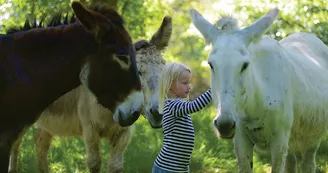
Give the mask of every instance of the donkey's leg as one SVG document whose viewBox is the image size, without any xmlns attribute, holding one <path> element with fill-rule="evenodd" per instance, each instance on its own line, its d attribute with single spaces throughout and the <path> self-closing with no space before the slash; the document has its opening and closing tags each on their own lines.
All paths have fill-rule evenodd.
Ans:
<svg viewBox="0 0 328 173">
<path fill-rule="evenodd" d="M 1 140 L 0 143 L 1 143 L 0 146 L 0 172 L 4 172 L 4 173 L 8 172 L 9 160 L 10 151 L 10 147 L 6 144 L 3 144 L 7 142 L 2 140 Z"/>
<path fill-rule="evenodd" d="M 89 124 L 84 126 L 83 129 L 83 134 L 84 142 L 87 153 L 87 164 L 90 172 L 93 173 L 99 173 L 101 169 L 101 158 L 99 152 L 99 147 L 100 139 L 99 132 L 97 131 L 93 128 L 91 123 Z"/>
<path fill-rule="evenodd" d="M 297 173 L 297 159 L 294 153 L 290 153 L 290 151 L 287 156 L 286 165 L 286 173 Z"/>
<path fill-rule="evenodd" d="M 10 155 L 11 148 L 13 144 L 17 139 L 19 133 L 17 129 L 14 130 L 6 133 L 7 132 L 4 132 L 0 133 L 0 172 L 6 173 L 7 171 L 8 173 Z"/>
<path fill-rule="evenodd" d="M 268 112 L 267 116 L 271 118 L 267 120 L 272 122 L 271 123 L 267 122 L 271 127 L 271 134 L 268 134 L 270 139 L 270 147 L 272 166 L 272 173 L 285 173 L 286 165 L 286 159 L 288 154 L 290 134 L 293 122 L 293 115 L 294 117 L 291 101 L 286 97 L 287 101 L 283 104 L 284 108 L 280 107 L 272 110 Z"/>
<path fill-rule="evenodd" d="M 40 173 L 47 173 L 49 172 L 48 163 L 48 152 L 51 144 L 52 138 L 53 136 L 40 128 L 38 128 L 36 132 L 34 137 L 34 141 L 36 145 L 36 153 L 38 169 Z"/>
<path fill-rule="evenodd" d="M 243 130 L 244 128 L 242 124 L 239 125 L 241 126 L 237 126 L 236 133 L 234 139 L 234 144 L 235 154 L 237 155 L 238 167 L 239 173 L 252 173 L 253 165 L 253 151 L 254 145 L 253 143 L 247 135 L 245 131 Z"/>
<path fill-rule="evenodd" d="M 4 172 L 4 173 L 8 172 L 9 158 L 10 153 L 10 149 L 6 147 L 0 147 L 0 172 Z"/>
<path fill-rule="evenodd" d="M 272 158 L 271 157 L 272 163 L 272 173 L 283 173 L 285 172 L 286 164 L 286 160 L 288 152 L 288 148 L 289 134 L 291 133 L 287 132 L 280 132 L 273 138 L 272 139 L 270 146 L 271 150 L 271 154 Z"/>
<path fill-rule="evenodd" d="M 9 171 L 7 172 L 12 173 L 17 173 L 18 171 L 18 157 L 20 149 L 21 143 L 22 143 L 25 132 L 26 131 L 23 131 L 21 136 L 19 136 L 17 140 L 16 140 L 12 146 L 11 151 L 10 158 Z"/>
<path fill-rule="evenodd" d="M 131 139 L 132 135 L 132 126 L 128 126 L 130 127 L 121 127 L 113 128 L 110 133 L 109 140 L 110 149 L 109 168 L 109 173 L 123 173 L 123 160 L 125 150 L 127 147 Z"/>
<path fill-rule="evenodd" d="M 315 146 L 314 147 L 307 149 L 302 155 L 301 172 L 308 173 L 315 173 L 316 171 L 316 162 L 315 158 L 318 147 L 319 149 L 320 143 L 320 142 Z"/>
</svg>

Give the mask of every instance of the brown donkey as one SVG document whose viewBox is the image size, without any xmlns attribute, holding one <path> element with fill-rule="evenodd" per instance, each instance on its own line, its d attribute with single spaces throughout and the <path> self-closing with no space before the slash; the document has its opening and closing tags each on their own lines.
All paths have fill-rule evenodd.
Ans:
<svg viewBox="0 0 328 173">
<path fill-rule="evenodd" d="M 12 144 L 16 141 L 23 129 L 32 125 L 46 108 L 61 96 L 84 83 L 86 88 L 94 95 L 98 103 L 110 110 L 115 111 L 116 105 L 132 94 L 135 96 L 143 96 L 141 89 L 141 85 L 136 66 L 135 57 L 135 50 L 130 36 L 124 27 L 122 18 L 113 10 L 109 10 L 105 15 L 85 8 L 78 2 L 73 2 L 72 7 L 78 20 L 72 24 L 55 27 L 39 28 L 3 35 L 0 36 L 0 116 L 2 120 L 0 122 L 0 172 L 8 172 L 9 158 Z M 132 122 L 121 122 L 124 124 L 129 124 Z M 123 117 L 119 119 L 127 119 Z M 134 94 L 137 92 L 141 94 Z"/>
<path fill-rule="evenodd" d="M 99 153 L 99 145 L 101 137 L 108 140 L 110 147 L 109 172 L 114 173 L 123 172 L 123 160 L 124 152 L 130 141 L 132 133 L 132 126 L 128 127 L 122 127 L 115 122 L 112 117 L 112 112 L 97 104 L 94 97 L 82 84 L 80 87 L 68 93 L 59 99 L 44 111 L 38 121 L 38 129 L 35 135 L 36 150 L 39 172 L 44 173 L 49 172 L 47 156 L 53 136 L 82 136 L 84 140 L 88 156 L 87 163 L 90 172 L 97 173 L 101 171 L 101 159 Z M 153 36 L 150 40 L 141 40 L 135 43 L 137 66 L 141 80 L 143 90 L 145 97 L 144 114 L 153 128 L 157 128 L 161 127 L 162 117 L 158 112 L 157 93 L 159 76 L 161 71 L 165 64 L 165 61 L 162 56 L 162 51 L 167 47 L 172 31 L 172 21 L 170 17 L 166 16 L 157 32 Z M 10 173 L 17 172 L 17 162 L 19 147 L 22 142 L 20 138 L 15 144 L 12 151 L 11 160 Z"/>
</svg>

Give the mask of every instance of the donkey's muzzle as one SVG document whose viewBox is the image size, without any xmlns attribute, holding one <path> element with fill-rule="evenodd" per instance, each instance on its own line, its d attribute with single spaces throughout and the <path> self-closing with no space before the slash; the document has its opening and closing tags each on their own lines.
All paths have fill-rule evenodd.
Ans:
<svg viewBox="0 0 328 173">
<path fill-rule="evenodd" d="M 118 116 L 118 122 L 120 126 L 125 127 L 130 126 L 135 123 L 138 119 L 140 115 L 140 113 L 141 112 L 137 111 L 132 112 L 131 116 L 128 117 L 128 119 L 124 119 L 122 115 L 124 114 L 120 111 L 122 110 L 117 110 L 119 111 Z"/>
<path fill-rule="evenodd" d="M 147 117 L 150 124 L 152 128 L 156 129 L 161 128 L 162 128 L 162 121 L 163 115 L 159 113 L 158 108 L 158 106 L 157 105 L 153 105 L 150 109 L 148 109 L 147 113 Z"/>
<path fill-rule="evenodd" d="M 234 120 L 230 120 L 220 119 L 220 117 L 214 120 L 214 125 L 218 131 L 220 137 L 225 139 L 229 139 L 233 138 L 235 133 L 236 123 Z"/>
</svg>

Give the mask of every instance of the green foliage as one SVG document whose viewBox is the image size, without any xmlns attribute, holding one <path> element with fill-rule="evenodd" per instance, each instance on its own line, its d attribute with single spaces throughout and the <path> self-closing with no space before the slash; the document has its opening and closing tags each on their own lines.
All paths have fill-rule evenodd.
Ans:
<svg viewBox="0 0 328 173">
<path fill-rule="evenodd" d="M 168 8 L 162 1 L 144 0 L 119 0 L 117 6 L 118 6 L 118 10 L 122 15 L 124 19 L 127 24 L 126 26 L 131 35 L 134 40 L 141 39 L 150 38 L 151 36 L 160 25 L 164 16 L 168 14 Z M 47 21 L 58 12 L 72 12 L 71 7 L 71 0 L 61 0 L 57 1 L 45 0 L 40 0 L 32 1 L 33 3 L 29 1 L 20 0 L 16 0 L 6 1 L 2 0 L 0 3 L 0 16 L 5 16 L 9 14 L 8 19 L 4 18 L 2 21 L 0 17 L 0 24 L 4 25 L 0 27 L 0 33 L 5 33 L 5 29 L 14 26 L 23 26 L 26 19 L 32 20 L 37 19 L 38 23 L 43 15 L 45 15 Z M 82 0 L 80 1 L 86 5 L 87 5 L 92 1 L 86 0 Z M 102 0 L 102 2 L 109 2 L 112 0 Z"/>
<path fill-rule="evenodd" d="M 127 24 L 127 30 L 131 33 L 133 40 L 145 39 L 149 39 L 156 31 L 156 30 L 160 25 L 164 16 L 169 14 L 169 9 L 162 1 L 146 0 L 142 0 L 137 1 L 133 0 L 122 0 L 118 2 L 119 10 L 124 18 Z"/>
<path fill-rule="evenodd" d="M 6 28 L 14 26 L 23 26 L 25 19 L 33 20 L 36 19 L 40 20 L 42 15 L 45 15 L 47 21 L 48 19 L 59 11 L 61 11 L 66 12 L 71 11 L 70 1 L 68 0 L 51 1 L 47 0 L 37 0 L 30 2 L 31 1 L 17 0 L 11 0 L 13 1 L 8 1 L 5 3 L 9 4 L 8 8 L 4 8 L 4 10 L 0 10 L 0 16 L 6 15 L 6 13 L 9 13 L 10 15 L 8 19 L 3 21 L 3 24 Z M 5 33 L 5 29 L 1 29 L 1 33 Z"/>
<path fill-rule="evenodd" d="M 281 12 L 280 13 L 278 18 L 275 23 L 270 29 L 267 34 L 279 40 L 295 32 L 309 32 L 316 35 L 318 37 L 326 44 L 328 43 L 328 5 L 324 1 L 318 0 L 313 0 L 289 1 L 273 0 L 266 4 L 262 1 L 259 5 L 264 7 L 262 8 L 254 8 L 254 3 L 245 3 L 242 5 L 237 5 L 234 10 L 237 15 L 245 14 L 243 22 L 246 24 L 245 27 L 259 18 L 275 6 L 279 8 Z M 241 0 L 236 0 L 239 2 Z"/>
</svg>

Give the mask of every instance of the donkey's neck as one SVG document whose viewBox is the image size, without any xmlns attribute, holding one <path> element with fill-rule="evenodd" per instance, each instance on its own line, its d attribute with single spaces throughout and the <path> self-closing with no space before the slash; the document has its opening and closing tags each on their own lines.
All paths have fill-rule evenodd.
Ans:
<svg viewBox="0 0 328 173">
<path fill-rule="evenodd" d="M 24 108 L 22 109 L 31 111 L 24 114 L 39 113 L 49 105 L 61 96 L 80 85 L 79 75 L 81 68 L 86 61 L 87 55 L 91 50 L 86 45 L 94 45 L 90 35 L 86 33 L 82 27 L 70 25 L 62 28 L 52 28 L 31 30 L 27 32 L 14 34 L 2 41 L 7 43 L 7 51 L 3 50 L 0 52 L 6 52 L 1 56 L 0 69 L 5 81 L 5 86 L 0 94 L 3 101 L 0 105 L 0 108 L 8 107 Z"/>
<path fill-rule="evenodd" d="M 82 66 L 88 53 L 92 52 L 95 46 L 91 36 L 85 32 L 82 26 L 74 24 L 70 25 L 51 28 L 35 29 L 25 32 L 19 33 L 12 35 L 11 42 L 8 42 L 11 50 L 7 52 L 6 61 L 8 65 L 16 66 L 15 73 L 23 73 L 32 80 L 35 78 L 42 78 L 48 75 L 55 74 L 67 68 L 76 70 Z"/>
<path fill-rule="evenodd" d="M 247 70 L 245 75 L 244 76 L 243 80 L 243 84 L 245 88 L 245 94 L 244 98 L 245 100 L 243 104 L 242 103 L 242 108 L 243 108 L 250 111 L 254 109 L 256 109 L 256 100 L 259 93 L 257 92 L 256 76 L 253 75 L 253 64 L 250 64 L 248 69 Z"/>
<path fill-rule="evenodd" d="M 245 83 L 246 83 L 247 104 L 249 112 L 259 112 L 264 111 L 258 108 L 269 109 L 279 103 L 284 95 L 284 88 L 288 82 L 285 72 L 288 65 L 285 61 L 286 56 L 285 52 L 278 44 L 275 40 L 268 38 L 263 38 L 259 43 L 250 45 L 249 50 L 251 59 L 250 66 L 247 72 Z"/>
<path fill-rule="evenodd" d="M 27 60 L 38 61 L 47 61 L 50 59 L 60 59 L 73 60 L 78 57 L 75 55 L 82 55 L 91 50 L 96 48 L 94 44 L 92 47 L 93 40 L 91 35 L 87 33 L 81 25 L 77 24 L 69 24 L 71 25 L 66 25 L 49 28 L 35 29 L 30 30 L 24 33 L 18 33 L 12 36 L 14 44 L 14 49 L 24 56 L 21 57 Z"/>
</svg>

